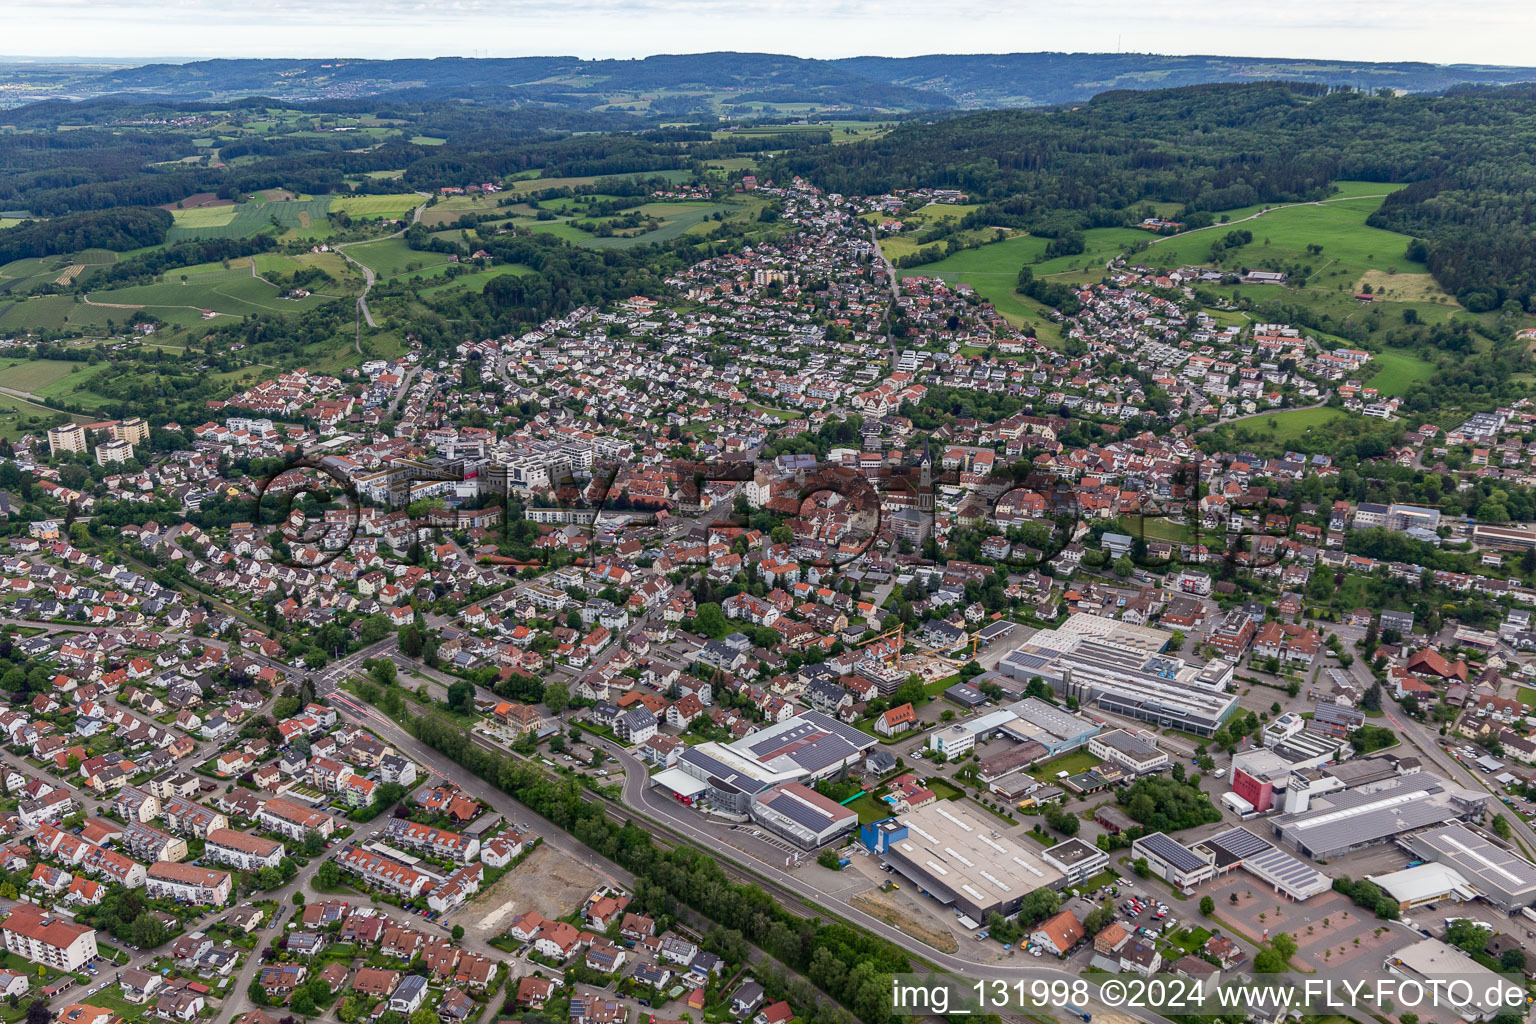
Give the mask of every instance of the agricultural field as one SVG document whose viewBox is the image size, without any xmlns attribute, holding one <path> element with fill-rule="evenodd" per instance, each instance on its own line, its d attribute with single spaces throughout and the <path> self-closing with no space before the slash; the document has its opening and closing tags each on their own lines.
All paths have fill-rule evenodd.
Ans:
<svg viewBox="0 0 1536 1024">
<path fill-rule="evenodd" d="M 1406 259 L 1407 236 L 1369 226 L 1364 222 L 1383 200 L 1377 195 L 1364 194 L 1336 201 L 1275 208 L 1240 225 L 1254 235 L 1252 243 L 1226 251 L 1220 265 L 1227 269 L 1270 269 L 1304 276 L 1302 284 L 1282 289 L 1268 285 L 1221 286 L 1217 291 L 1257 301 L 1303 302 L 1346 323 L 1363 322 L 1374 331 L 1399 322 L 1410 309 L 1422 323 L 1439 323 L 1466 313 L 1458 303 L 1434 284 L 1423 264 Z M 1236 224 L 1159 239 L 1135 258 L 1151 266 L 1171 269 L 1185 264 L 1208 265 L 1212 245 Z M 1375 294 L 1369 303 L 1354 299 L 1367 283 Z M 1362 192 L 1360 183 L 1345 183 L 1351 192 Z M 1307 246 L 1321 246 L 1320 251 L 1309 251 Z"/>
<path fill-rule="evenodd" d="M 154 284 L 125 287 L 91 294 L 90 299 L 94 304 L 120 306 L 131 309 L 142 307 L 149 313 L 159 316 L 162 308 L 190 310 L 208 310 L 234 316 L 262 313 L 286 314 L 310 309 L 331 301 L 332 297 L 314 294 L 301 299 L 282 299 L 276 287 L 252 275 L 248 267 L 187 276 L 184 282 L 178 274 Z"/>
<path fill-rule="evenodd" d="M 569 199 L 559 199 L 540 204 L 548 208 L 572 211 L 570 215 L 553 220 L 518 218 L 516 224 L 531 231 L 551 234 L 568 242 L 593 248 L 627 248 L 639 245 L 669 241 L 685 234 L 699 234 L 709 231 L 714 225 L 713 216 L 721 213 L 727 221 L 749 219 L 761 208 L 757 201 L 736 199 L 719 202 L 654 202 L 633 208 L 613 217 L 592 217 L 585 214 L 582 206 Z M 610 236 L 597 235 L 576 226 L 577 222 L 596 224 L 617 219 L 631 213 L 661 221 L 655 230 L 633 233 L 637 229 L 615 228 L 615 234 Z"/>
<path fill-rule="evenodd" d="M 1367 197 L 1326 203 L 1281 207 L 1250 219 L 1240 226 L 1254 235 L 1252 244 L 1229 251 L 1226 266 L 1256 266 L 1269 260 L 1312 264 L 1314 278 L 1332 270 L 1357 270 L 1346 283 L 1351 284 L 1367 270 L 1412 267 L 1422 272 L 1422 265 L 1411 264 L 1402 256 L 1407 236 L 1365 225 L 1365 219 L 1380 206 L 1381 199 Z M 1188 263 L 1205 264 L 1212 243 L 1237 225 L 1227 225 L 1153 240 L 1142 260 L 1171 268 Z M 1322 245 L 1320 254 L 1308 253 L 1307 245 Z"/>
<path fill-rule="evenodd" d="M 0 381 L 5 387 L 30 394 L 41 394 L 42 389 L 68 375 L 86 364 L 64 360 L 26 360 L 7 358 L 0 361 Z"/>
<path fill-rule="evenodd" d="M 57 403 L 61 402 L 91 408 L 104 404 L 109 400 L 87 390 L 92 381 L 102 375 L 117 372 L 111 364 L 103 362 L 93 366 L 83 363 L 73 364 L 71 371 L 46 385 L 38 393 L 40 398 Z"/>
<path fill-rule="evenodd" d="M 268 190 L 272 195 L 259 202 L 252 201 L 231 207 L 219 207 L 172 211 L 177 223 L 167 232 L 167 241 L 172 243 L 197 238 L 245 238 L 267 231 L 277 231 L 288 237 L 321 237 L 330 230 L 327 215 L 331 197 L 321 197 L 305 200 L 275 198 L 281 190 Z"/>
<path fill-rule="evenodd" d="M 962 251 L 937 262 L 896 271 L 900 277 L 937 277 L 951 284 L 965 283 L 971 285 L 980 296 L 993 303 L 998 312 L 1017 326 L 1034 325 L 1043 338 L 1041 309 L 1015 292 L 1019 269 L 1026 264 L 1032 264 L 1044 251 L 1049 240 L 1040 237 L 1021 235 L 1000 242 Z"/>
<path fill-rule="evenodd" d="M 444 254 L 411 250 L 402 238 L 387 238 L 348 246 L 346 250 L 349 256 L 373 270 L 382 281 L 428 267 L 444 265 L 448 262 Z"/>
<path fill-rule="evenodd" d="M 499 212 L 496 196 L 485 196 L 478 194 L 455 196 L 438 199 L 424 210 L 419 222 L 429 228 L 440 227 L 454 222 L 467 213 L 477 215 Z"/>
<path fill-rule="evenodd" d="M 66 415 L 55 410 L 8 395 L 0 394 L 0 436 L 13 442 L 26 433 L 36 433 L 55 423 L 70 420 L 83 423 L 89 421 L 89 417 L 78 415 Z"/>
<path fill-rule="evenodd" d="M 414 209 L 424 201 L 422 196 L 412 193 L 380 195 L 338 196 L 331 200 L 328 213 L 344 212 L 354 219 L 363 218 L 406 219 Z"/>
<path fill-rule="evenodd" d="M 860 219 L 875 226 L 883 221 L 891 219 L 898 219 L 909 229 L 919 229 L 931 227 L 947 221 L 957 221 L 979 208 L 979 204 L 954 204 L 930 203 L 916 210 L 899 214 L 889 214 L 873 212 L 860 215 Z"/>
<path fill-rule="evenodd" d="M 189 229 L 223 227 L 234 220 L 241 207 L 229 203 L 229 205 L 186 208 L 172 210 L 175 227 Z"/>
</svg>

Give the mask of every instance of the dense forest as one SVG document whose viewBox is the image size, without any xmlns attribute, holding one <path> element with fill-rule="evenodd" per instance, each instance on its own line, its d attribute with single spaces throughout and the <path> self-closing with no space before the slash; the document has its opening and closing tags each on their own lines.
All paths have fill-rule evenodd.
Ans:
<svg viewBox="0 0 1536 1024">
<path fill-rule="evenodd" d="M 798 173 L 833 191 L 863 195 L 921 186 L 959 188 L 984 205 L 969 215 L 966 227 L 1011 226 L 1054 237 L 1085 228 L 1127 224 L 1139 202 L 1183 203 L 1186 223 L 1209 223 L 1216 212 L 1255 204 L 1322 199 L 1340 179 L 1414 183 L 1388 200 L 1369 223 L 1424 239 L 1424 257 L 1440 283 L 1473 312 L 1496 308 L 1513 299 L 1530 311 L 1536 291 L 1536 172 L 1527 155 L 1536 147 L 1536 88 L 1467 89 L 1440 96 L 1382 96 L 1290 82 L 1242 86 L 1216 85 L 1152 92 L 1110 92 L 1077 109 L 990 112 L 935 122 L 907 124 L 875 140 L 787 152 L 773 162 L 772 177 Z"/>
<path fill-rule="evenodd" d="M 695 168 L 703 161 L 826 144 L 830 137 L 822 132 L 766 133 L 714 140 L 707 131 L 651 128 L 623 115 L 540 109 L 500 110 L 442 102 L 375 101 L 372 109 L 358 101 L 327 101 L 301 105 L 302 119 L 291 133 L 221 142 L 218 165 L 177 162 L 196 149 L 192 139 L 206 128 L 167 129 L 156 122 L 212 112 L 235 123 L 261 119 L 278 100 L 254 96 L 226 106 L 104 99 L 80 104 L 46 102 L 7 112 L 7 120 L 28 131 L 0 134 L 0 209 L 24 210 L 45 217 L 124 206 L 160 206 L 203 191 L 230 199 L 272 187 L 314 195 L 399 191 L 495 180 L 524 172 L 542 171 L 545 176 L 634 174 Z M 305 123 L 361 113 L 400 123 L 400 134 L 371 149 L 358 149 L 356 135 L 304 131 Z M 423 148 L 407 140 L 417 132 L 446 139 L 443 145 Z M 399 179 L 360 177 L 383 171 L 401 171 Z M 63 132 L 52 129 L 63 123 L 87 126 Z"/>
<path fill-rule="evenodd" d="M 0 263 L 26 258 L 76 252 L 94 248 L 122 251 L 161 244 L 173 222 L 172 215 L 165 210 L 128 207 L 77 214 L 46 222 L 24 223 L 0 234 Z"/>
</svg>

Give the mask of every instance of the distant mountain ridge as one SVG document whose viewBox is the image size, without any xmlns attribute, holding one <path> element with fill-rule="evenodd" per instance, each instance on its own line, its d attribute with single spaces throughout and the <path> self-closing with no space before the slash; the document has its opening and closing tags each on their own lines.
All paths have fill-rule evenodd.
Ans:
<svg viewBox="0 0 1536 1024">
<path fill-rule="evenodd" d="M 1414 62 L 1384 63 L 1197 55 L 1028 53 L 930 55 L 901 58 L 869 56 L 822 61 L 777 54 L 717 52 L 653 56 L 636 60 L 588 60 L 565 56 L 507 58 L 361 59 L 218 59 L 179 64 L 155 64 L 83 74 L 67 88 L 70 96 L 91 97 L 123 93 L 156 94 L 178 99 L 217 99 L 256 94 L 295 101 L 358 98 L 424 90 L 496 104 L 542 104 L 579 110 L 611 106 L 660 116 L 701 112 L 734 113 L 751 104 L 807 104 L 819 110 L 835 107 L 874 111 L 897 111 L 1040 106 L 1082 101 L 1111 90 L 1165 88 L 1198 84 L 1282 80 L 1412 92 L 1438 92 L 1457 85 L 1500 85 L 1536 81 L 1536 68 L 1487 65 L 1442 65 Z"/>
</svg>

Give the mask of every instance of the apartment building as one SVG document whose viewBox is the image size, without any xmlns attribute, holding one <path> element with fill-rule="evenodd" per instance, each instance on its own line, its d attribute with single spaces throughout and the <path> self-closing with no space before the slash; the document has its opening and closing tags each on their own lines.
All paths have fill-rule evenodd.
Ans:
<svg viewBox="0 0 1536 1024">
<path fill-rule="evenodd" d="M 425 874 L 391 859 L 353 845 L 335 859 L 339 867 L 358 876 L 369 885 L 410 898 L 418 896 L 431 885 L 432 879 Z"/>
<path fill-rule="evenodd" d="M 71 972 L 79 970 L 97 955 L 96 931 L 92 928 L 74 923 L 51 915 L 39 908 L 23 903 L 17 905 L 0 925 L 0 933 L 8 950 L 31 962 L 46 965 L 60 971 Z"/>
<path fill-rule="evenodd" d="M 231 895 L 232 877 L 228 872 L 163 861 L 150 865 L 146 877 L 146 890 L 152 898 L 166 898 L 193 904 L 221 906 L 227 903 Z"/>
<path fill-rule="evenodd" d="M 141 860 L 175 862 L 183 861 L 188 856 L 188 847 L 184 840 L 143 823 L 130 821 L 125 824 L 119 840 L 127 853 Z"/>
<path fill-rule="evenodd" d="M 281 843 L 228 828 L 218 828 L 209 832 L 206 838 L 204 858 L 245 871 L 254 871 L 266 867 L 276 867 L 284 855 L 284 847 Z"/>
<path fill-rule="evenodd" d="M 391 844 L 422 852 L 458 863 L 466 863 L 477 858 L 480 851 L 480 843 L 477 838 L 412 822 L 407 819 L 391 818 L 386 827 L 382 838 Z"/>
<path fill-rule="evenodd" d="M 262 828 L 296 840 L 303 840 L 309 832 L 315 831 L 324 837 L 329 837 L 334 829 L 334 820 L 329 816 L 288 800 L 274 798 L 265 802 L 257 813 L 257 819 Z"/>
<path fill-rule="evenodd" d="M 48 429 L 47 436 L 51 455 L 57 455 L 61 452 L 70 453 L 79 453 L 87 450 L 87 439 L 85 431 L 77 424 L 71 423 Z"/>
</svg>

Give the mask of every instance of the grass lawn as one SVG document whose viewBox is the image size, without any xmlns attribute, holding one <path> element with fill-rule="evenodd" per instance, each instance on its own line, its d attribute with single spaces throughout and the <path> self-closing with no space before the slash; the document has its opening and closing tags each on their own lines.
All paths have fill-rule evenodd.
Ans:
<svg viewBox="0 0 1536 1024">
<path fill-rule="evenodd" d="M 1377 372 L 1365 382 L 1367 386 L 1377 388 L 1384 396 L 1399 396 L 1404 395 L 1410 386 L 1433 375 L 1435 371 L 1435 365 L 1424 359 L 1413 354 L 1392 350 L 1387 350 L 1372 356 L 1371 365 L 1377 368 Z"/>
<path fill-rule="evenodd" d="M 1043 341 L 1049 334 L 1059 338 L 1054 324 L 1043 313 L 1043 307 L 1030 303 L 1014 291 L 1020 268 L 1039 259 L 1049 240 L 1022 234 L 1000 242 L 962 251 L 937 262 L 897 271 L 901 277 L 937 277 L 951 284 L 966 283 L 971 285 L 980 296 L 991 302 L 1001 315 L 1017 326 L 1033 325 Z"/>
<path fill-rule="evenodd" d="M 1198 926 L 1179 930 L 1169 937 L 1170 943 L 1182 950 L 1186 954 L 1192 954 L 1201 947 L 1211 936 L 1211 932 L 1204 928 Z"/>
<path fill-rule="evenodd" d="M 1536 707 L 1536 690 L 1528 687 L 1518 687 L 1517 692 L 1516 699 L 1532 707 Z"/>
<path fill-rule="evenodd" d="M 933 777 L 924 781 L 923 785 L 934 793 L 939 799 L 948 800 L 954 800 L 962 798 L 965 794 L 960 789 L 942 778 Z"/>
<path fill-rule="evenodd" d="M 345 250 L 350 257 L 374 270 L 381 279 L 396 276 L 409 271 L 447 262 L 442 253 L 420 252 L 410 249 L 404 240 L 399 238 L 388 238 L 347 246 Z"/>
<path fill-rule="evenodd" d="M 1103 871 L 1087 879 L 1077 887 L 1080 892 L 1089 892 L 1106 885 L 1112 885 L 1120 879 L 1119 873 L 1110 868 Z"/>
<path fill-rule="evenodd" d="M 872 794 L 867 793 L 845 805 L 858 814 L 858 820 L 861 825 L 879 821 L 889 817 L 894 813 L 890 806 Z"/>
<path fill-rule="evenodd" d="M 1281 444 L 1295 441 L 1316 431 L 1327 433 L 1335 420 L 1346 421 L 1351 418 L 1340 409 L 1324 406 L 1317 408 L 1274 412 L 1257 416 L 1243 421 L 1244 425 L 1265 435 L 1273 442 Z"/>
<path fill-rule="evenodd" d="M 1145 540 L 1161 540 L 1173 543 L 1189 543 L 1195 540 L 1195 531 L 1186 524 L 1159 517 L 1131 516 L 1122 518 L 1119 522 L 1121 528 L 1133 537 L 1140 537 Z"/>
<path fill-rule="evenodd" d="M 147 1010 L 152 1008 L 152 1004 L 134 1004 L 123 998 L 120 988 L 109 984 L 87 998 L 88 1004 L 97 1005 L 112 1010 L 121 1016 L 124 1021 L 138 1020 Z"/>
<path fill-rule="evenodd" d="M 504 264 L 491 266 L 482 272 L 460 275 L 445 283 L 422 289 L 418 294 L 425 296 L 435 296 L 450 292 L 467 293 L 472 292 L 478 294 L 483 292 L 486 285 L 494 278 L 511 274 L 519 276 L 534 273 L 533 269 L 523 264 Z"/>
<path fill-rule="evenodd" d="M 1056 759 L 1036 766 L 1029 770 L 1029 774 L 1038 780 L 1053 778 L 1062 771 L 1075 775 L 1094 767 L 1101 763 L 1100 759 L 1084 749 L 1079 749 Z"/>
</svg>

